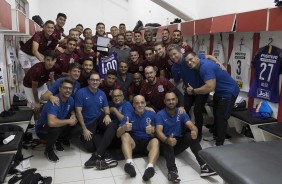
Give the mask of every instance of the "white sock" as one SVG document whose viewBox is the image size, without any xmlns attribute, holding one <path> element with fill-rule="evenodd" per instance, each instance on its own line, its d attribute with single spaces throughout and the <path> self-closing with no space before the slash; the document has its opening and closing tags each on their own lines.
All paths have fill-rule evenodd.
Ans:
<svg viewBox="0 0 282 184">
<path fill-rule="evenodd" d="M 153 163 L 148 163 L 147 168 L 146 169 L 150 167 L 154 167 Z"/>
<path fill-rule="evenodd" d="M 133 160 L 132 159 L 128 159 L 127 158 L 126 163 L 129 163 L 133 165 Z"/>
</svg>

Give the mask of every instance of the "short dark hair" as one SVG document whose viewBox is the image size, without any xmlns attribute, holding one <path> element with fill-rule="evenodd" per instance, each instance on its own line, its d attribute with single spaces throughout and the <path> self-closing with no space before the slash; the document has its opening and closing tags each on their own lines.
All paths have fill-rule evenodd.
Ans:
<svg viewBox="0 0 282 184">
<path fill-rule="evenodd" d="M 74 38 L 69 37 L 67 40 L 67 43 L 71 41 L 73 41 L 77 42 L 78 41 Z"/>
<path fill-rule="evenodd" d="M 125 26 L 125 24 L 124 23 L 120 23 L 119 26 L 123 26 L 121 25 Z"/>
<path fill-rule="evenodd" d="M 123 34 L 118 34 L 117 37 L 121 36 L 125 38 L 125 35 Z"/>
<path fill-rule="evenodd" d="M 80 64 L 76 62 L 74 62 L 70 64 L 69 67 L 69 71 L 70 71 L 76 68 L 82 70 L 82 68 Z"/>
<path fill-rule="evenodd" d="M 74 84 L 72 80 L 68 77 L 64 78 L 62 81 L 61 79 L 60 86 L 61 88 L 63 84 L 64 83 L 69 83 L 73 85 Z"/>
<path fill-rule="evenodd" d="M 57 55 L 55 51 L 53 50 L 46 50 L 44 53 L 44 57 L 51 57 L 53 60 L 57 58 Z"/>
<path fill-rule="evenodd" d="M 170 30 L 167 28 L 166 28 L 162 30 L 162 32 L 164 31 L 168 31 L 166 32 L 170 33 Z"/>
<path fill-rule="evenodd" d="M 160 42 L 156 42 L 154 43 L 154 47 L 160 45 L 163 47 L 164 47 L 164 45 L 162 41 L 158 41 Z"/>
<path fill-rule="evenodd" d="M 192 51 L 185 53 L 184 57 L 185 55 L 185 59 L 190 53 L 192 56 L 197 56 L 196 52 Z"/>
<path fill-rule="evenodd" d="M 86 41 L 87 40 L 91 40 L 92 44 L 93 44 L 93 40 L 90 38 L 85 38 L 84 41 L 84 45 Z"/>
<path fill-rule="evenodd" d="M 111 28 L 109 29 L 116 28 L 118 27 L 116 26 L 111 26 Z"/>
<path fill-rule="evenodd" d="M 175 32 L 179 32 L 181 35 L 182 33 L 180 30 L 176 29 L 172 32 L 174 33 Z"/>
<path fill-rule="evenodd" d="M 83 28 L 83 25 L 81 24 L 77 24 L 76 27 L 79 26 Z"/>
<path fill-rule="evenodd" d="M 181 47 L 177 44 L 170 44 L 167 48 L 167 52 L 170 52 L 172 50 L 178 50 L 176 51 L 181 52 Z"/>
<path fill-rule="evenodd" d="M 55 25 L 54 21 L 50 20 L 47 20 L 44 24 L 44 26 L 47 26 L 47 24 L 51 24 Z"/>
<path fill-rule="evenodd" d="M 134 31 L 134 35 L 135 34 L 137 33 L 142 35 L 141 31 Z"/>
<path fill-rule="evenodd" d="M 151 50 L 154 54 L 154 50 L 153 47 L 146 47 L 144 51 L 145 53 L 147 50 Z"/>
<path fill-rule="evenodd" d="M 58 13 L 57 16 L 56 20 L 57 19 L 60 17 L 64 17 L 63 18 L 67 19 L 67 18 L 66 14 L 62 13 Z"/>
<path fill-rule="evenodd" d="M 97 28 L 99 25 L 103 25 L 105 28 L 105 24 L 101 22 L 98 22 L 96 25 Z"/>
<path fill-rule="evenodd" d="M 129 30 L 124 33 L 126 34 L 127 33 L 131 33 L 132 35 L 132 31 Z"/>
<path fill-rule="evenodd" d="M 117 71 L 113 69 L 109 69 L 108 71 L 107 69 L 107 75 L 113 75 L 117 76 Z"/>
</svg>

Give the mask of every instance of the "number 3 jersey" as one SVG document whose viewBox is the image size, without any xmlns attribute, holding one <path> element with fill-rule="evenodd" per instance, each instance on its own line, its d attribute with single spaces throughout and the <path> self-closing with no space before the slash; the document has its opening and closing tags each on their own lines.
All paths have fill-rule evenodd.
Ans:
<svg viewBox="0 0 282 184">
<path fill-rule="evenodd" d="M 118 64 L 117 54 L 114 52 L 112 53 L 108 56 L 102 56 L 102 54 L 100 54 L 99 59 L 98 68 L 100 76 L 103 79 L 105 79 L 106 73 L 107 75 L 107 70 L 112 69 L 116 70 L 117 72 L 117 68 L 119 63 Z"/>
<path fill-rule="evenodd" d="M 278 103 L 279 101 L 279 76 L 281 72 L 281 65 L 282 51 L 281 49 L 274 46 L 269 45 L 260 49 L 256 55 L 253 61 L 253 63 L 255 67 L 255 74 L 254 79 L 251 85 L 251 88 L 249 92 L 249 97 L 258 98 L 264 99 L 274 103 Z"/>
<path fill-rule="evenodd" d="M 241 91 L 249 92 L 249 83 L 250 77 L 249 79 L 250 70 L 251 52 L 249 48 L 243 45 L 241 45 L 234 49 L 233 49 L 229 62 L 229 63 L 231 67 L 231 76 L 236 82 L 237 83 L 240 90 Z"/>
</svg>

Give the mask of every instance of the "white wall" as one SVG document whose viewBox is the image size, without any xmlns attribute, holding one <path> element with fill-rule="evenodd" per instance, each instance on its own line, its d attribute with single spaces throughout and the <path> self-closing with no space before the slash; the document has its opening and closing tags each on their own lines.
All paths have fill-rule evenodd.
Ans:
<svg viewBox="0 0 282 184">
<path fill-rule="evenodd" d="M 51 20 L 55 20 L 57 13 L 61 12 L 66 14 L 68 18 L 65 26 L 65 30 L 68 30 L 73 27 L 77 24 L 80 23 L 84 25 L 84 27 L 89 27 L 93 30 L 95 30 L 95 26 L 97 22 L 104 22 L 106 26 L 106 31 L 109 31 L 110 27 L 114 25 L 118 26 L 120 22 L 121 23 L 125 23 L 128 29 L 132 30 L 135 26 L 137 21 L 141 20 L 145 26 L 146 23 L 159 23 L 166 26 L 167 18 L 169 18 L 169 21 L 174 21 L 175 16 L 157 5 L 149 0 L 91 0 L 48 0 L 49 1 L 28 0 L 30 8 L 30 18 L 34 15 L 39 14 L 44 21 L 51 19 Z"/>
</svg>

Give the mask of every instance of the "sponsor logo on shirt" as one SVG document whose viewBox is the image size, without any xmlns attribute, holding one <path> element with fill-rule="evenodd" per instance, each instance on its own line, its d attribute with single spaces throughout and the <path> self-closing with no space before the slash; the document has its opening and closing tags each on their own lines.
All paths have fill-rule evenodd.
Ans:
<svg viewBox="0 0 282 184">
<path fill-rule="evenodd" d="M 266 99 L 270 99 L 270 93 L 271 95 L 270 91 L 264 89 L 258 88 L 257 91 L 257 97 L 260 97 Z"/>
<path fill-rule="evenodd" d="M 158 88 L 158 92 L 164 92 L 164 88 L 163 85 L 159 85 Z"/>
</svg>

